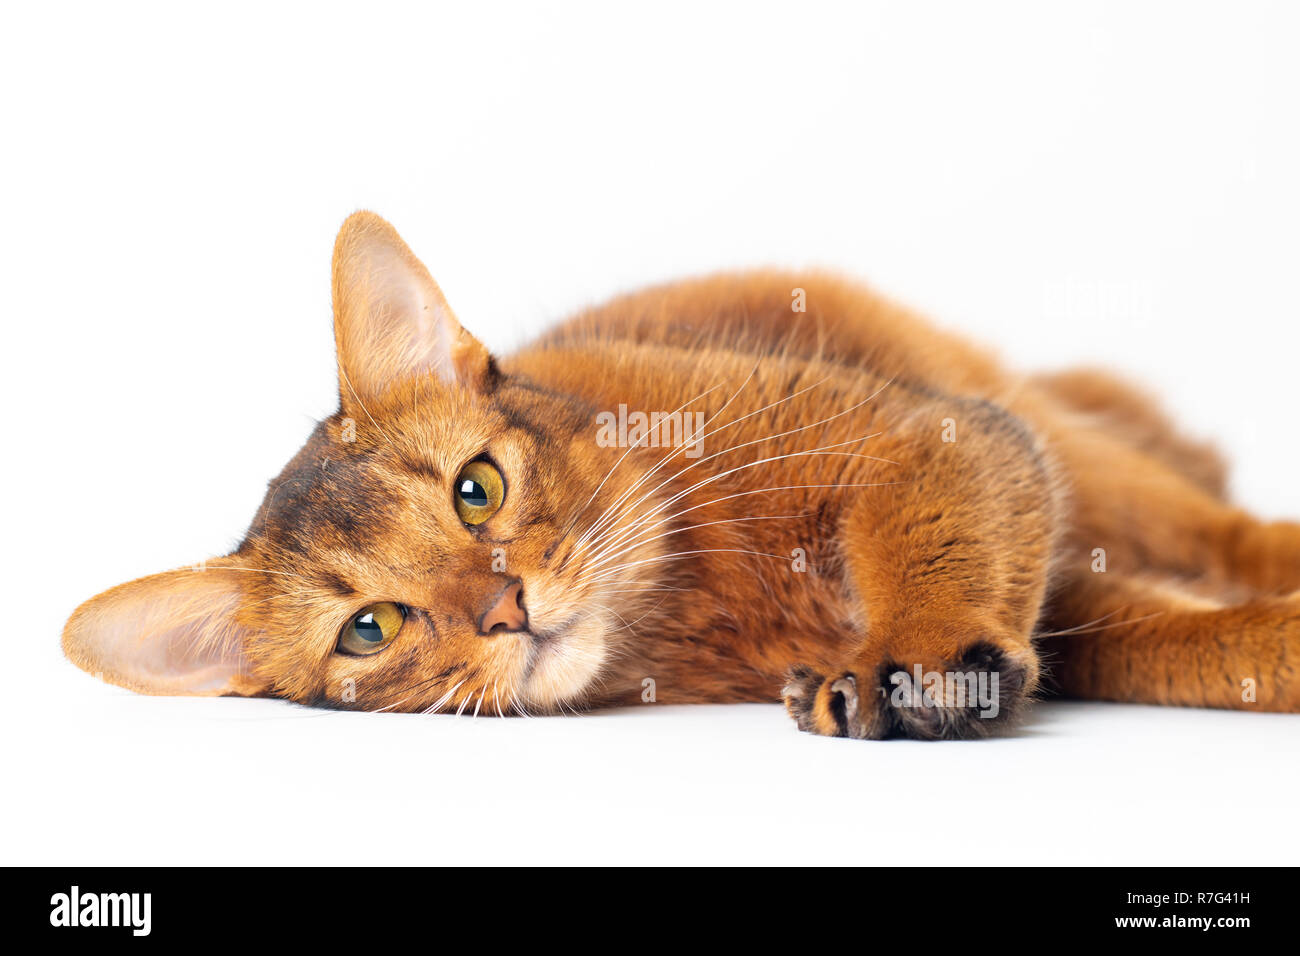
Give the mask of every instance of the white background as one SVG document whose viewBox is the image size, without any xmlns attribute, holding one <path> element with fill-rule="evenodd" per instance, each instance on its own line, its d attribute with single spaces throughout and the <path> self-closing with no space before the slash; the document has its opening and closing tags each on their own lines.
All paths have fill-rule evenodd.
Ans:
<svg viewBox="0 0 1300 956">
<path fill-rule="evenodd" d="M 98 684 L 60 659 L 57 635 L 77 602 L 126 579 L 226 551 L 237 542 L 269 480 L 335 400 L 327 273 L 333 233 L 348 212 L 367 206 L 390 218 L 429 265 L 466 325 L 495 349 L 508 350 L 572 308 L 641 283 L 727 266 L 816 264 L 842 268 L 990 344 L 1024 367 L 1104 361 L 1152 385 L 1193 433 L 1216 438 L 1231 456 L 1239 500 L 1270 516 L 1300 515 L 1296 413 L 1300 240 L 1297 12 L 1286 4 L 962 3 L 581 6 L 367 4 L 82 7 L 11 3 L 0 16 L 0 268 L 3 280 L 4 685 L 0 852 L 5 863 L 877 862 L 881 864 L 1295 862 L 1300 717 L 1078 704 L 1043 705 L 1020 736 L 986 743 L 862 743 L 801 736 L 777 706 L 654 708 L 531 721 L 330 714 L 270 701 L 147 699 Z"/>
</svg>

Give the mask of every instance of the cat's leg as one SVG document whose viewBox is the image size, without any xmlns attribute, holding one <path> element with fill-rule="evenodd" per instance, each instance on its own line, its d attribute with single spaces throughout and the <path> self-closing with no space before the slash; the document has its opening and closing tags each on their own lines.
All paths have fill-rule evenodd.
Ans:
<svg viewBox="0 0 1300 956">
<path fill-rule="evenodd" d="M 1263 521 L 1207 492 L 1189 478 L 1139 450 L 1102 433 L 1047 420 L 1039 426 L 1048 435 L 1053 454 L 1070 478 L 1071 519 L 1069 532 L 1061 544 L 1058 566 L 1066 573 L 1091 569 L 1098 560 L 1110 571 L 1126 576 L 1154 573 L 1199 580 L 1228 596 L 1277 595 L 1300 589 L 1300 523 L 1289 521 Z"/>
<path fill-rule="evenodd" d="M 1061 515 L 1056 484 L 1033 436 L 1019 420 L 990 404 L 954 400 L 925 405 L 889 429 L 882 455 L 899 463 L 884 475 L 897 482 L 866 491 L 846 516 L 838 534 L 849 586 L 855 591 L 861 615 L 859 645 L 834 670 L 795 670 L 785 690 L 786 705 L 802 730 L 834 736 L 942 738 L 984 735 L 1006 724 L 1037 684 L 1040 664 L 1030 638 L 1040 613 Z"/>
<path fill-rule="evenodd" d="M 1227 469 L 1222 456 L 1211 445 L 1184 436 L 1152 397 L 1113 374 L 1098 369 L 1082 368 L 1034 376 L 1032 383 L 1071 411 L 1092 417 L 1108 433 L 1167 466 L 1216 498 L 1223 499 L 1226 493 Z"/>
<path fill-rule="evenodd" d="M 1117 574 L 1080 572 L 1065 579 L 1051 600 L 1046 622 L 1049 632 L 1040 643 L 1049 673 L 1046 685 L 1069 697 L 1160 704 L 1292 712 L 1300 711 L 1300 594 L 1256 598 L 1239 605 L 1224 605 L 1175 582 L 1125 577 Z"/>
</svg>

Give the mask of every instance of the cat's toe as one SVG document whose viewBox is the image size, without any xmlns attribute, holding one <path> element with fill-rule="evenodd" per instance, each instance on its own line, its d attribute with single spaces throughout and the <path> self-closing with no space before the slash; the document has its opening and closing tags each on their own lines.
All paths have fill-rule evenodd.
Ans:
<svg viewBox="0 0 1300 956">
<path fill-rule="evenodd" d="M 988 641 L 979 641 L 967 647 L 955 660 L 937 667 L 891 663 L 882 668 L 883 685 L 886 689 L 892 736 L 916 739 L 968 739 L 1001 733 L 1018 718 L 1029 698 L 1030 670 L 1025 663 Z"/>
<path fill-rule="evenodd" d="M 828 736 L 847 736 L 844 714 L 843 702 L 830 692 L 829 683 L 824 675 L 807 668 L 795 668 L 790 673 L 782 693 L 788 712 L 802 731 Z"/>
<path fill-rule="evenodd" d="M 858 679 L 854 674 L 847 672 L 828 677 L 806 668 L 795 668 L 782 692 L 787 708 L 800 730 L 826 736 L 868 738 L 884 736 L 887 727 L 879 712 L 879 701 L 862 699 L 859 694 Z"/>
<path fill-rule="evenodd" d="M 1002 732 L 1017 717 L 1028 698 L 1032 680 L 1029 668 L 1021 660 L 982 640 L 968 647 L 952 662 L 937 666 L 907 665 L 893 661 L 828 675 L 806 668 L 795 668 L 782 692 L 788 710 L 800 730 L 821 735 L 870 739 L 900 738 L 919 739 L 956 739 L 980 737 Z"/>
</svg>

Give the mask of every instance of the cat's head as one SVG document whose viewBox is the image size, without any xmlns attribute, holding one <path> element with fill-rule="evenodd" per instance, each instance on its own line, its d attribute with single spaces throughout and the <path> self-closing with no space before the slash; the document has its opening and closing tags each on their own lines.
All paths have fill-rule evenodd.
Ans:
<svg viewBox="0 0 1300 956">
<path fill-rule="evenodd" d="M 594 696 L 641 599 L 635 585 L 653 574 L 657 543 L 650 541 L 601 569 L 583 534 L 633 483 L 616 465 L 622 452 L 593 440 L 593 408 L 501 370 L 483 346 L 462 328 L 429 274 L 386 221 L 360 212 L 347 220 L 335 244 L 333 298 L 341 409 L 322 423 L 270 487 L 243 543 L 230 555 L 123 584 L 84 603 L 68 620 L 62 642 L 69 659 L 106 680 L 148 694 L 267 695 L 354 708 L 412 710 L 481 707 L 488 712 L 550 710 Z"/>
</svg>

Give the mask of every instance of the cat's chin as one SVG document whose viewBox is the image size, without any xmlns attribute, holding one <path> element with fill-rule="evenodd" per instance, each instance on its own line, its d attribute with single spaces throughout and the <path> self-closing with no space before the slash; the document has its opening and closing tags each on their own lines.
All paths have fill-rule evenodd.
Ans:
<svg viewBox="0 0 1300 956">
<path fill-rule="evenodd" d="M 600 614 L 577 615 L 560 625 L 535 636 L 521 697 L 529 711 L 550 712 L 581 703 L 588 694 L 605 663 L 607 655 L 606 640 L 607 625 Z"/>
</svg>

